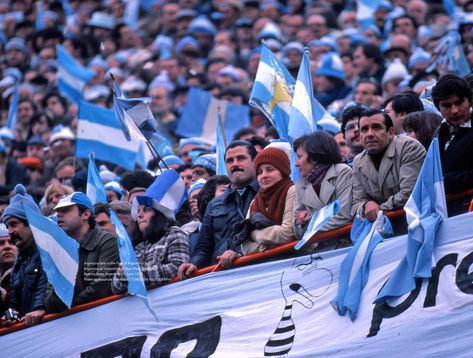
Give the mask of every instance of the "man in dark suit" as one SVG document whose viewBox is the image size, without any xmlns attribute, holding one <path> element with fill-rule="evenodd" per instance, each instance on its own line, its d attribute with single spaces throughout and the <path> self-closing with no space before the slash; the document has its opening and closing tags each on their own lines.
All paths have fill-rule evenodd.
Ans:
<svg viewBox="0 0 473 358">
<path fill-rule="evenodd" d="M 471 112 L 472 106 L 473 94 L 472 90 L 464 79 L 452 74 L 447 74 L 442 76 L 432 90 L 432 98 L 437 109 L 441 112 L 444 119 L 439 128 L 438 134 L 445 189 L 446 193 L 461 192 L 473 187 L 473 139 L 472 116 Z"/>
</svg>

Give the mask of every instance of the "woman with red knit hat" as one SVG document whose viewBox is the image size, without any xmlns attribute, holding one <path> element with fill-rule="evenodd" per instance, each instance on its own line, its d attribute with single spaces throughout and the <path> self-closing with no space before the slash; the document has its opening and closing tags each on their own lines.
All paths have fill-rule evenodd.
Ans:
<svg viewBox="0 0 473 358">
<path fill-rule="evenodd" d="M 280 149 L 272 147 L 268 147 L 261 151 L 256 157 L 254 161 L 254 165 L 260 189 L 250 207 L 248 214 L 253 230 L 251 231 L 250 236 L 241 246 L 244 255 L 265 250 L 295 239 L 293 229 L 293 205 L 295 194 L 295 188 L 290 176 L 291 171 L 289 159 L 286 153 Z"/>
</svg>

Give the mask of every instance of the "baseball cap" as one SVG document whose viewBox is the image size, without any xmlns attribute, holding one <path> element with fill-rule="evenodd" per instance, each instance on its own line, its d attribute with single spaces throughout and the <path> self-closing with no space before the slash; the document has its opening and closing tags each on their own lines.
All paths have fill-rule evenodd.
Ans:
<svg viewBox="0 0 473 358">
<path fill-rule="evenodd" d="M 91 201 L 84 193 L 80 192 L 74 192 L 61 198 L 58 203 L 54 208 L 54 211 L 58 209 L 74 205 L 81 205 L 91 210 L 92 214 L 94 211 L 93 205 Z"/>
</svg>

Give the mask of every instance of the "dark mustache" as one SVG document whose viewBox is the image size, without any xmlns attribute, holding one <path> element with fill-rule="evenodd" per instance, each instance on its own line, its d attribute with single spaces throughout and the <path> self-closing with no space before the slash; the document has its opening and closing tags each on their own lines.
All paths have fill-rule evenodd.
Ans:
<svg viewBox="0 0 473 358">
<path fill-rule="evenodd" d="M 239 171 L 243 172 L 243 169 L 239 167 L 235 167 L 231 169 L 231 173 L 235 173 L 235 172 Z"/>
<path fill-rule="evenodd" d="M 15 244 L 16 244 L 17 241 L 21 239 L 21 237 L 15 234 L 10 234 L 10 237 L 14 245 Z"/>
</svg>

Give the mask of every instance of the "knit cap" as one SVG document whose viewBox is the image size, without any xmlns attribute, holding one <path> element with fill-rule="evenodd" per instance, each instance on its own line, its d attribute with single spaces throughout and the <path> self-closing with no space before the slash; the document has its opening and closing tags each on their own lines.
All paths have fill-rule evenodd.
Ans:
<svg viewBox="0 0 473 358">
<path fill-rule="evenodd" d="M 254 161 L 254 167 L 256 171 L 261 164 L 269 164 L 275 167 L 281 172 L 284 177 L 288 177 L 290 175 L 291 171 L 289 159 L 286 153 L 280 149 L 272 147 L 267 147 L 258 153 Z"/>
<path fill-rule="evenodd" d="M 31 209 L 39 213 L 40 211 L 38 206 L 30 195 L 26 191 L 25 187 L 20 184 L 16 184 L 14 191 L 15 195 L 10 199 L 10 203 L 4 211 L 3 220 L 6 224 L 6 222 L 13 217 L 20 219 L 27 220 L 26 215 L 24 210 L 24 206 L 27 206 Z"/>
</svg>

